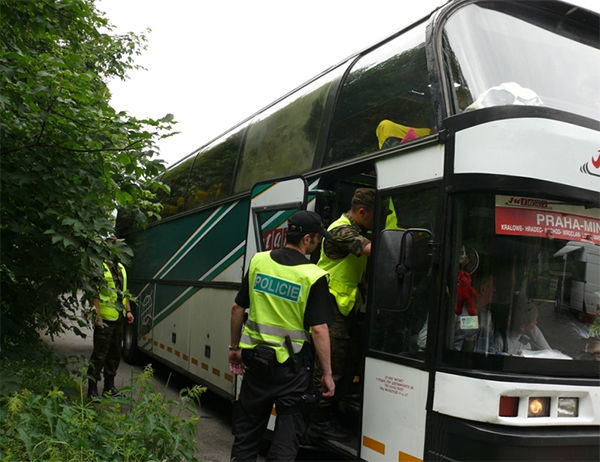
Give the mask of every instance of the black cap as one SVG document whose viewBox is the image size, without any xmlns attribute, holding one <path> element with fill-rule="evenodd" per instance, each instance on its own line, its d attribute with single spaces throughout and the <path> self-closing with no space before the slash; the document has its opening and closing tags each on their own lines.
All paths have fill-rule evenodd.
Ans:
<svg viewBox="0 0 600 462">
<path fill-rule="evenodd" d="M 317 232 L 325 238 L 332 239 L 331 235 L 322 225 L 321 217 L 316 212 L 302 210 L 295 213 L 288 219 L 288 231 L 293 232 L 298 232 L 306 234 Z"/>
</svg>

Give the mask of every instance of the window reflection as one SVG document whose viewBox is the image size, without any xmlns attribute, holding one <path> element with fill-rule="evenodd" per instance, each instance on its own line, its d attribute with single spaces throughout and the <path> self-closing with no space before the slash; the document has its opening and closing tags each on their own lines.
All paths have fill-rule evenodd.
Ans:
<svg viewBox="0 0 600 462">
<path fill-rule="evenodd" d="M 231 193 L 232 181 L 244 130 L 244 126 L 223 137 L 202 150 L 196 157 L 190 173 L 188 192 L 184 207 L 186 211 L 228 197 Z"/>
<path fill-rule="evenodd" d="M 326 159 L 326 164 L 330 164 L 343 160 L 353 158 L 388 147 L 403 140 L 412 127 L 417 138 L 431 133 L 433 126 L 433 108 L 431 100 L 425 48 L 425 26 L 421 25 L 362 57 L 354 66 L 344 83 L 334 118 L 333 129 L 330 150 Z"/>
<path fill-rule="evenodd" d="M 163 207 L 161 214 L 163 218 L 173 215 L 184 210 L 184 206 L 188 189 L 188 181 L 191 167 L 194 161 L 194 157 L 192 156 L 166 171 L 160 180 L 170 187 L 170 194 L 160 189 L 157 193 L 158 200 L 162 203 Z"/>
<path fill-rule="evenodd" d="M 538 10 L 533 13 L 512 1 L 503 3 L 500 10 L 497 2 L 489 2 L 493 9 L 487 9 L 485 3 L 465 6 L 456 12 L 448 21 L 444 29 L 444 50 L 446 69 L 452 88 L 455 112 L 501 105 L 543 105 L 598 119 L 600 118 L 600 103 L 597 88 L 600 77 L 600 59 L 597 20 L 590 17 L 588 24 L 596 27 L 574 24 L 569 16 L 555 15 Z"/>
<path fill-rule="evenodd" d="M 283 177 L 307 172 L 312 168 L 325 104 L 328 94 L 332 76 L 330 73 L 279 102 L 253 120 L 248 132 L 236 179 L 235 189 L 236 193 L 248 190 L 256 183 L 266 179 Z"/>
<path fill-rule="evenodd" d="M 449 278 L 452 288 L 452 300 L 447 317 L 445 346 L 449 349 L 488 355 L 512 356 L 533 359 L 600 360 L 600 317 L 600 209 L 559 202 L 512 196 L 474 194 L 460 198 L 456 248 L 463 250 L 455 255 L 454 269 Z M 471 314 L 460 296 L 459 279 L 463 271 L 470 275 L 475 293 L 473 299 L 476 306 L 487 304 L 488 310 L 477 309 Z M 464 249 L 471 249 L 470 267 L 465 267 Z M 493 291 L 487 290 L 481 281 L 493 277 Z"/>
<path fill-rule="evenodd" d="M 426 345 L 426 336 L 422 335 L 421 331 L 427 320 L 431 290 L 431 280 L 429 272 L 430 262 L 428 242 L 430 237 L 426 234 L 415 234 L 414 286 L 409 305 L 405 311 L 397 311 L 381 309 L 373 314 L 371 341 L 371 348 L 376 350 L 417 359 L 423 359 Z M 383 222 L 378 229 L 395 229 L 422 228 L 434 230 L 435 224 L 436 200 L 436 190 L 431 188 L 426 190 L 401 193 L 383 198 L 384 209 L 389 213 L 382 215 Z"/>
</svg>

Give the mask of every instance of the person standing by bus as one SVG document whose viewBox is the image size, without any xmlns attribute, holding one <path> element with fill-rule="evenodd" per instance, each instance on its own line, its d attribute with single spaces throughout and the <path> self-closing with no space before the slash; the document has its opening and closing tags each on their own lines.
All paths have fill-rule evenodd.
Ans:
<svg viewBox="0 0 600 462">
<path fill-rule="evenodd" d="M 255 254 L 236 297 L 231 314 L 231 343 L 229 347 L 229 365 L 231 372 L 237 375 L 244 374 L 239 400 L 234 403 L 232 431 L 234 438 L 231 454 L 231 461 L 247 461 L 256 460 L 262 437 L 275 403 L 277 416 L 273 440 L 266 460 L 294 461 L 302 438 L 307 426 L 304 404 L 311 390 L 314 361 L 310 335 L 323 370 L 320 386 L 324 397 L 333 397 L 335 389 L 330 362 L 330 341 L 327 323 L 334 317 L 328 289 L 326 272 L 305 257 L 318 248 L 322 236 L 331 237 L 322 226 L 320 215 L 309 211 L 298 211 L 288 219 L 287 243 L 284 248 Z M 246 307 L 249 309 L 247 322 L 243 325 Z"/>
<path fill-rule="evenodd" d="M 311 423 L 310 429 L 321 437 L 343 441 L 349 439 L 351 435 L 336 419 L 335 409 L 352 382 L 356 372 L 355 364 L 358 352 L 358 339 L 356 333 L 356 314 L 361 296 L 359 287 L 363 282 L 367 264 L 367 258 L 371 252 L 371 241 L 365 236 L 373 227 L 375 190 L 371 188 L 359 188 L 354 191 L 350 210 L 330 225 L 328 229 L 332 237 L 323 242 L 320 259 L 317 265 L 330 274 L 329 290 L 335 301 L 335 320 L 330 325 L 331 351 L 333 377 L 336 384 L 336 394 L 335 401 L 327 399 L 321 402 Z M 317 361 L 314 380 L 317 384 L 320 379 L 321 368 Z"/>
<path fill-rule="evenodd" d="M 96 311 L 96 318 L 94 326 L 93 343 L 93 350 L 90 360 L 91 364 L 88 373 L 88 396 L 92 398 L 99 398 L 97 385 L 103 371 L 104 377 L 103 396 L 116 395 L 119 390 L 115 387 L 114 380 L 120 363 L 124 318 L 129 323 L 134 323 L 134 318 L 128 298 L 119 296 L 127 291 L 127 274 L 123 264 L 109 261 L 103 264 L 107 287 L 103 288 L 92 303 Z M 114 235 L 109 237 L 107 241 L 120 242 L 124 239 L 117 239 Z"/>
</svg>

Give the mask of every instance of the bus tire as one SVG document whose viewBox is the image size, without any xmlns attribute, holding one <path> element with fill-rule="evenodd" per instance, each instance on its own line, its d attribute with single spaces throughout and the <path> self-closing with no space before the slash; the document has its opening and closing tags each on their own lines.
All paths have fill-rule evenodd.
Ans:
<svg viewBox="0 0 600 462">
<path fill-rule="evenodd" d="M 126 363 L 132 365 L 140 364 L 143 359 L 143 353 L 138 349 L 137 342 L 137 323 L 138 321 L 136 317 L 137 311 L 135 304 L 131 303 L 131 308 L 134 315 L 134 322 L 132 323 L 125 322 L 123 330 L 122 355 L 123 358 Z"/>
</svg>

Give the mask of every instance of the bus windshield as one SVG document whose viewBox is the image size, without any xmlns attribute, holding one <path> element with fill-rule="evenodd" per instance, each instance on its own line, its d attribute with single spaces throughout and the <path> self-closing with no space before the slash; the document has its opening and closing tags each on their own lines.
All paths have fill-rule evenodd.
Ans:
<svg viewBox="0 0 600 462">
<path fill-rule="evenodd" d="M 600 116 L 600 99 L 598 95 L 598 83 L 600 79 L 600 58 L 597 15 L 575 8 L 567 8 L 560 14 L 536 8 L 536 1 L 524 6 L 516 2 L 482 2 L 463 7 L 450 17 L 444 28 L 443 37 L 446 72 L 450 82 L 454 113 L 502 105 L 530 105 L 550 107 L 598 120 Z"/>
<path fill-rule="evenodd" d="M 510 358 L 501 365 L 504 370 L 524 365 L 513 359 L 533 360 L 594 361 L 596 373 L 600 354 L 600 209 L 571 203 L 528 197 L 472 193 L 458 196 L 457 250 L 449 279 L 454 289 L 447 315 L 445 348 L 463 356 Z M 493 359 L 486 365 L 495 369 L 494 363 Z M 524 370 L 531 371 L 535 369 L 528 365 Z"/>
</svg>

